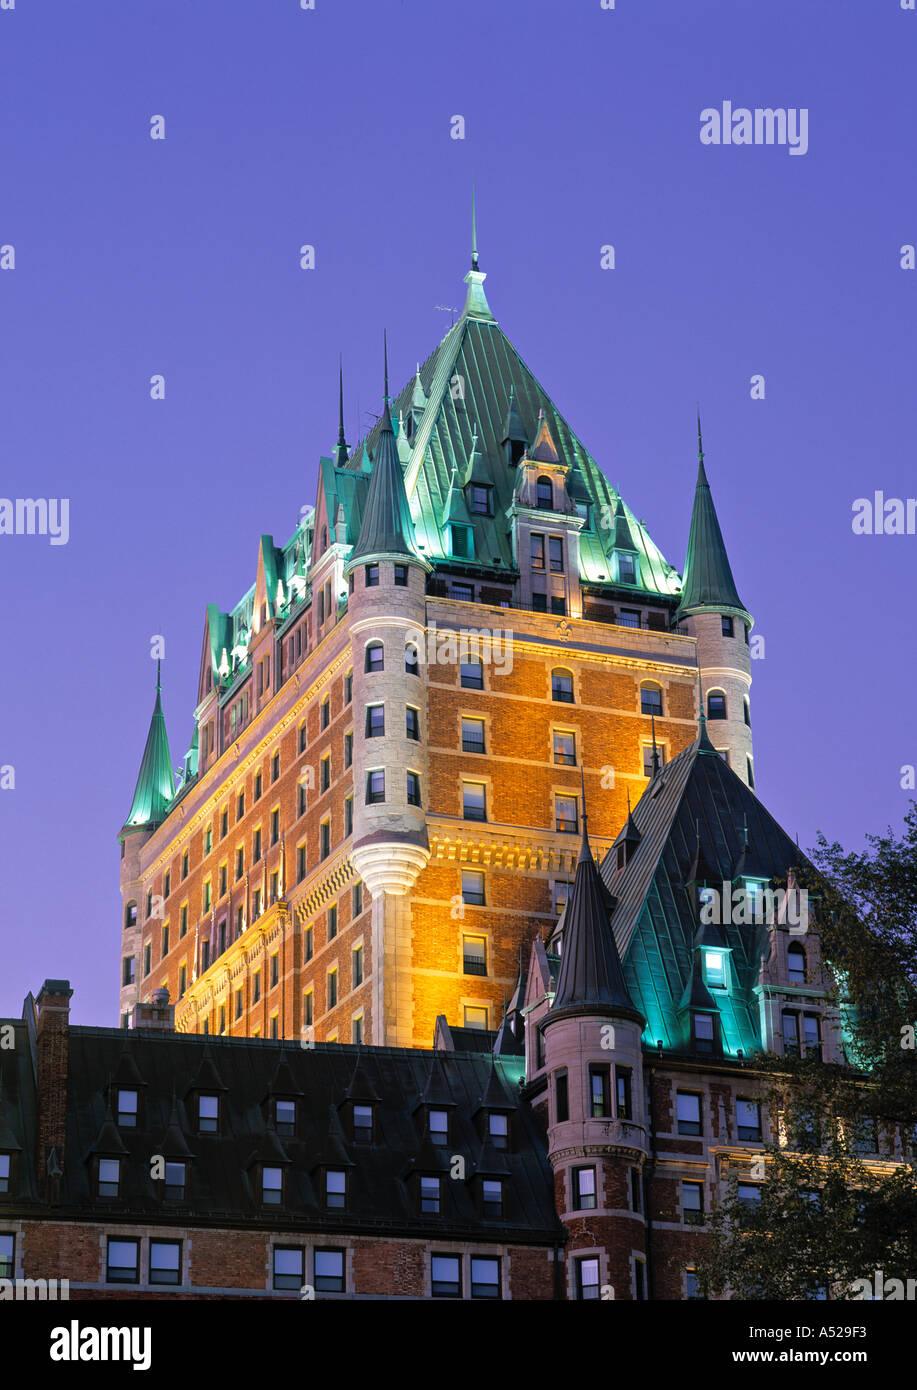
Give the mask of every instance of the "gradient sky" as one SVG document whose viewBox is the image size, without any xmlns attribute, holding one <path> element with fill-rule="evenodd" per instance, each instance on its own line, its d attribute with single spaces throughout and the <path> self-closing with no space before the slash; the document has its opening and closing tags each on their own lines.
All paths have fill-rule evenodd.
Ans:
<svg viewBox="0 0 917 1390">
<path fill-rule="evenodd" d="M 120 933 L 117 833 L 129 807 L 154 697 L 150 637 L 165 634 L 164 703 L 175 764 L 189 744 L 206 602 L 230 608 L 254 580 L 259 533 L 287 540 L 303 505 L 314 503 L 318 457 L 335 442 L 337 353 L 344 353 L 347 436 L 352 445 L 380 407 L 383 326 L 397 387 L 450 326 L 436 305 L 461 306 L 468 260 L 470 183 L 477 184 L 479 246 L 491 306 L 502 327 L 673 564 L 683 566 L 695 473 L 694 402 L 702 404 L 707 468 L 740 592 L 767 644 L 752 689 L 758 794 L 806 848 L 819 830 L 857 847 L 866 831 L 899 825 L 908 800 L 899 768 L 917 761 L 913 600 L 917 536 L 853 536 L 851 502 L 880 488 L 889 496 L 916 494 L 915 273 L 899 269 L 899 247 L 917 241 L 917 16 L 893 0 L 627 0 L 544 4 L 543 0 L 316 0 L 313 12 L 289 0 L 22 0 L 0 14 L 0 244 L 15 245 L 16 270 L 0 273 L 1 495 L 70 498 L 70 543 L 0 535 L 0 583 L 7 623 L 0 673 L 0 763 L 15 766 L 15 790 L 0 791 L 0 1014 L 15 1014 L 46 977 L 69 977 L 77 1023 L 116 1024 Z M 810 149 L 702 146 L 700 111 L 722 104 L 808 108 Z M 316 246 L 316 269 L 299 269 L 301 244 Z M 150 400 L 151 374 L 165 374 L 166 399 Z M 149 139 L 151 116 L 165 117 L 166 140 Z M 600 248 L 615 245 L 616 270 L 600 269 Z M 752 374 L 765 375 L 765 400 L 750 399 Z M 466 139 L 450 139 L 450 117 L 465 117 Z"/>
</svg>

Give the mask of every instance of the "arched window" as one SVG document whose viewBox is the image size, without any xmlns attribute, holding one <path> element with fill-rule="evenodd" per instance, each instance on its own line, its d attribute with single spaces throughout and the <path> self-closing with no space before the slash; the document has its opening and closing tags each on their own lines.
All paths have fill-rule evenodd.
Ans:
<svg viewBox="0 0 917 1390">
<path fill-rule="evenodd" d="M 137 905 L 135 901 L 131 901 L 126 904 L 125 911 L 125 927 L 132 927 L 136 925 L 137 921 Z"/>
<path fill-rule="evenodd" d="M 539 509 L 554 510 L 554 503 L 553 486 L 550 478 L 543 476 L 537 479 L 536 488 L 536 504 Z"/>
<path fill-rule="evenodd" d="M 743 701 L 743 710 L 744 722 L 747 727 L 751 728 L 750 713 L 750 706 L 748 698 L 744 696 Z"/>
<path fill-rule="evenodd" d="M 711 691 L 708 693 L 707 710 L 707 718 L 710 720 L 723 720 L 727 718 L 727 707 L 725 694 L 721 691 Z"/>
<path fill-rule="evenodd" d="M 555 668 L 551 674 L 552 699 L 557 702 L 574 703 L 573 676 L 569 670 L 562 668 Z"/>
<path fill-rule="evenodd" d="M 405 669 L 406 673 L 419 676 L 418 651 L 416 644 L 408 642 L 405 647 Z"/>
<path fill-rule="evenodd" d="M 641 703 L 641 712 L 646 715 L 653 715 L 660 718 L 663 714 L 662 687 L 655 682 L 643 682 L 640 687 Z"/>
<path fill-rule="evenodd" d="M 790 984 L 799 985 L 806 983 L 806 958 L 803 946 L 798 943 L 791 943 L 787 951 L 788 975 Z"/>
<path fill-rule="evenodd" d="M 365 659 L 365 672 L 372 672 L 382 671 L 384 668 L 384 650 L 383 643 L 378 641 L 367 643 Z"/>
</svg>

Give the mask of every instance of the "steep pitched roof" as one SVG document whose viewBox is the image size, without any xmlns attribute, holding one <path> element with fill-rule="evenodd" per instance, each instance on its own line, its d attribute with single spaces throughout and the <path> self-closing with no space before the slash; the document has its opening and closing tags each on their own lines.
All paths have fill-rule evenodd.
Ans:
<svg viewBox="0 0 917 1390">
<path fill-rule="evenodd" d="M 602 522 L 618 510 L 638 555 L 641 588 L 667 597 L 679 593 L 681 579 L 653 542 L 645 526 L 626 505 L 491 314 L 481 305 L 483 272 L 472 269 L 468 300 L 461 316 L 418 370 L 426 402 L 410 440 L 410 457 L 402 473 L 418 551 L 434 564 L 452 562 L 442 530 L 454 467 L 461 472 L 476 443 L 481 460 L 475 464 L 476 477 L 484 470 L 493 489 L 492 515 L 473 514 L 475 564 L 509 577 L 517 568 L 505 515 L 512 502 L 516 473 L 506 462 L 505 440 L 534 440 L 542 425 L 560 459 L 569 466 L 566 487 L 571 498 L 589 505 L 589 524 L 579 533 L 580 576 L 589 584 L 611 583 L 615 529 Z M 417 375 L 412 373 L 393 403 L 393 412 L 418 413 Z M 365 442 L 371 450 L 378 450 L 383 434 L 382 421 L 372 428 Z M 361 449 L 355 447 L 347 468 L 359 469 Z"/>
<path fill-rule="evenodd" d="M 137 828 L 154 828 L 165 819 L 174 796 L 175 787 L 171 757 L 161 700 L 160 668 L 157 662 L 157 679 L 155 704 L 130 811 L 121 832 Z"/>
<path fill-rule="evenodd" d="M 625 868 L 618 870 L 611 852 L 601 866 L 602 877 L 617 901 L 611 919 L 629 993 L 646 1020 L 645 1042 L 678 1051 L 686 1047 L 684 1001 L 691 998 L 699 920 L 696 883 L 700 878 L 721 889 L 724 881 L 729 885 L 744 842 L 745 826 L 756 849 L 755 877 L 784 880 L 789 866 L 806 864 L 797 846 L 711 745 L 702 725 L 699 738 L 664 767 L 659 777 L 649 784 L 632 814 L 641 838 Z M 749 1053 L 761 1047 L 758 1004 L 754 993 L 763 956 L 768 952 L 767 926 L 723 922 L 719 931 L 731 955 L 731 989 L 715 992 L 725 1053 Z"/>
<path fill-rule="evenodd" d="M 611 896 L 597 869 L 587 837 L 585 810 L 583 816 L 583 836 L 573 886 L 564 914 L 563 948 L 554 999 L 544 1023 L 549 1023 L 561 1017 L 583 1015 L 640 1017 L 627 990 L 618 953 L 609 923 Z"/>
<path fill-rule="evenodd" d="M 733 609 L 747 615 L 736 588 L 704 465 L 704 457 L 698 420 L 699 450 L 699 463 L 679 613 L 683 615 L 706 610 Z"/>
</svg>

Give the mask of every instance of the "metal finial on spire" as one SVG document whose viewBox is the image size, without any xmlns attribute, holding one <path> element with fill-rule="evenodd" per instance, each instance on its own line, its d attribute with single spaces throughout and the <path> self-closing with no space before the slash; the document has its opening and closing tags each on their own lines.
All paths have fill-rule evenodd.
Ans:
<svg viewBox="0 0 917 1390">
<path fill-rule="evenodd" d="M 157 675 L 156 686 L 157 692 L 161 691 L 161 659 L 157 657 Z"/>
<path fill-rule="evenodd" d="M 626 792 L 627 804 L 628 814 L 628 818 L 631 814 L 631 807 L 629 787 Z"/>
<path fill-rule="evenodd" d="M 479 266 L 479 261 L 477 248 L 476 227 L 475 192 L 474 185 L 472 183 L 472 243 L 471 270 L 478 270 Z"/>
<path fill-rule="evenodd" d="M 659 775 L 660 765 L 658 749 L 656 741 L 654 715 L 651 718 L 652 742 L 652 781 Z"/>
<path fill-rule="evenodd" d="M 343 383 L 342 354 L 339 357 L 339 431 L 338 442 L 340 446 L 345 443 L 344 420 L 343 397 Z"/>
<path fill-rule="evenodd" d="M 382 431 L 388 430 L 394 433 L 390 409 L 389 386 L 387 351 L 387 330 L 384 330 L 384 406 L 382 420 Z"/>
<path fill-rule="evenodd" d="M 704 458 L 704 454 L 702 438 L 701 422 L 699 408 L 699 403 L 697 406 L 697 421 L 698 443 L 698 457 L 700 462 L 702 463 Z"/>
</svg>

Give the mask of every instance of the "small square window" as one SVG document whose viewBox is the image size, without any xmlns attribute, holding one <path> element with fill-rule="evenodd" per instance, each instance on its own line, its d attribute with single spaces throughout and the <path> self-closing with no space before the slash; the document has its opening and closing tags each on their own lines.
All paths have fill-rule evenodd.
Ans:
<svg viewBox="0 0 917 1390">
<path fill-rule="evenodd" d="M 122 1240 L 109 1238 L 107 1246 L 107 1256 L 106 1279 L 108 1283 L 139 1283 L 139 1240 Z"/>
<path fill-rule="evenodd" d="M 275 1247 L 273 1251 L 273 1289 L 278 1290 L 292 1290 L 301 1291 L 304 1284 L 304 1253 L 302 1249 L 286 1247 Z"/>
<path fill-rule="evenodd" d="M 435 1255 L 431 1255 L 431 1291 L 433 1297 L 448 1297 L 457 1298 L 461 1297 L 461 1257 L 456 1255 Z"/>
<path fill-rule="evenodd" d="M 471 1256 L 470 1262 L 471 1270 L 471 1298 L 500 1299 L 500 1258 L 489 1257 Z"/>
<path fill-rule="evenodd" d="M 460 681 L 463 688 L 484 690 L 483 663 L 479 658 L 461 662 L 460 673 Z"/>
<path fill-rule="evenodd" d="M 483 871 L 470 870 L 462 869 L 462 899 L 464 904 L 481 906 L 485 905 L 485 879 Z"/>
<path fill-rule="evenodd" d="M 181 1242 L 151 1239 L 149 1247 L 149 1280 L 151 1284 L 179 1285 L 181 1281 Z"/>
<path fill-rule="evenodd" d="M 463 1011 L 464 1023 L 464 1027 L 474 1029 L 483 1030 L 487 1030 L 488 1024 L 488 1010 L 486 1006 L 471 1006 L 465 1005 Z"/>
<path fill-rule="evenodd" d="M 314 1254 L 315 1270 L 314 1285 L 317 1292 L 343 1292 L 345 1287 L 344 1278 L 344 1251 L 338 1250 L 317 1249 Z"/>
</svg>

